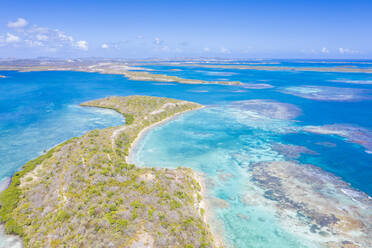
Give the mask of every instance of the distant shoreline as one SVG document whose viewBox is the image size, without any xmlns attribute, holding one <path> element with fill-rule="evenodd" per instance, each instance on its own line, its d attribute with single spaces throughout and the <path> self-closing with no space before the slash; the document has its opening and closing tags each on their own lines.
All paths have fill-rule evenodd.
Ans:
<svg viewBox="0 0 372 248">
<path fill-rule="evenodd" d="M 234 86 L 239 85 L 243 85 L 243 83 L 239 81 L 211 81 L 195 79 L 179 78 L 181 77 L 162 74 L 154 74 L 147 71 L 152 71 L 152 69 L 145 68 L 134 66 L 129 66 L 125 64 L 119 63 L 98 63 L 94 64 L 76 66 L 72 65 L 64 66 L 53 65 L 47 66 L 4 66 L 0 65 L 0 70 L 9 70 L 22 72 L 45 71 L 73 71 L 80 72 L 95 73 L 117 75 L 121 75 L 133 81 L 143 81 L 166 82 L 174 82 L 182 84 L 203 84 L 211 85 L 209 84 L 225 85 Z"/>
</svg>

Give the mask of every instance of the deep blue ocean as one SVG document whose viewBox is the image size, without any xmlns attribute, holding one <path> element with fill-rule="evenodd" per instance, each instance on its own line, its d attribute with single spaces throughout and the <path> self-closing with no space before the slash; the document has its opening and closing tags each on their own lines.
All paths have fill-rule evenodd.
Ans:
<svg viewBox="0 0 372 248">
<path fill-rule="evenodd" d="M 371 143 L 372 117 L 372 74 L 358 73 L 279 71 L 265 71 L 188 67 L 149 65 L 145 68 L 153 69 L 152 73 L 161 73 L 192 79 L 242 81 L 246 86 L 202 85 L 133 81 L 119 75 L 106 75 L 95 73 L 53 71 L 39 72 L 0 71 L 7 78 L 0 78 L 0 166 L 0 181 L 10 177 L 29 160 L 36 157 L 57 144 L 92 129 L 121 125 L 124 121 L 120 115 L 110 110 L 79 107 L 80 102 L 112 95 L 145 95 L 169 97 L 197 102 L 208 107 L 188 113 L 150 131 L 140 142 L 133 160 L 138 165 L 168 167 L 187 166 L 204 173 L 217 182 L 209 192 L 214 195 L 229 202 L 230 208 L 216 210 L 217 216 L 223 227 L 226 240 L 237 247 L 312 247 L 311 243 L 300 239 L 294 234 L 280 227 L 280 223 L 263 208 L 245 206 L 239 202 L 239 192 L 247 186 L 249 164 L 265 161 L 283 160 L 285 156 L 272 149 L 273 144 L 295 145 L 305 147 L 312 152 L 300 154 L 295 160 L 299 163 L 312 164 L 332 173 L 362 192 L 372 195 L 372 157 L 366 144 Z M 301 111 L 292 119 L 273 120 L 267 116 L 263 119 L 257 116 L 260 112 L 240 112 L 238 101 L 260 100 L 291 104 Z M 338 135 L 317 134 L 302 131 L 301 127 L 329 125 L 339 124 L 360 128 L 364 140 Z M 287 66 L 353 66 L 363 68 L 372 68 L 372 61 L 337 64 L 314 61 L 271 61 Z M 227 183 L 217 178 L 220 171 L 236 176 L 236 180 Z M 250 225 L 235 216 L 243 212 L 252 217 Z M 263 89 L 251 89 L 248 84 L 268 84 L 273 87 Z M 342 91 L 337 100 L 327 100 Z M 342 98 L 351 96 L 352 100 Z"/>
</svg>

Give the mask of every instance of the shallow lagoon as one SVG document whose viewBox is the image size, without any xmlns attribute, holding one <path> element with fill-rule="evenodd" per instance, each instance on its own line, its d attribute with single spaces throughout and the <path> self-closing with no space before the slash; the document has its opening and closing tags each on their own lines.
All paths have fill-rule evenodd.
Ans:
<svg viewBox="0 0 372 248">
<path fill-rule="evenodd" d="M 265 189 L 256 184 L 251 171 L 261 163 L 266 163 L 276 161 L 294 161 L 294 156 L 289 156 L 292 148 L 294 154 L 299 156 L 298 162 L 311 162 L 340 175 L 361 177 L 365 184 L 370 178 L 370 167 L 364 164 L 363 171 L 367 171 L 369 175 L 365 177 L 347 165 L 359 165 L 351 161 L 356 157 L 352 156 L 333 164 L 337 169 L 327 167 L 324 161 L 332 160 L 339 161 L 334 151 L 328 154 L 321 145 L 316 145 L 321 139 L 306 133 L 306 139 L 312 140 L 310 148 L 318 146 L 314 151 L 308 148 L 296 150 L 294 145 L 286 146 L 285 154 L 276 148 L 278 144 L 291 144 L 286 136 L 302 135 L 295 130 L 301 130 L 295 121 L 264 118 L 258 118 L 250 113 L 245 113 L 234 108 L 218 107 L 212 107 L 187 114 L 152 130 L 140 141 L 131 157 L 135 164 L 145 166 L 156 166 L 174 168 L 180 165 L 190 167 L 202 173 L 205 177 L 207 192 L 207 202 L 214 212 L 214 223 L 222 222 L 223 230 L 217 228 L 216 232 L 223 233 L 228 244 L 239 247 L 321 247 L 328 239 L 321 236 L 327 229 L 322 227 L 318 233 L 314 233 L 313 225 L 295 221 L 295 217 L 288 218 L 297 212 L 288 213 L 284 210 L 287 203 L 271 201 L 267 199 Z M 364 214 L 368 216 L 368 211 L 372 210 L 371 201 L 367 196 L 363 196 Z M 333 179 L 324 186 L 325 193 L 339 187 L 339 183 L 334 184 Z M 352 199 L 342 192 L 338 194 L 334 193 L 336 199 L 340 200 L 346 198 L 354 204 Z M 370 155 L 362 152 L 357 154 L 368 161 Z M 318 192 L 309 190 L 309 197 L 314 194 L 315 200 Z M 322 172 L 314 178 L 323 177 Z M 337 235 L 328 240 L 338 239 Z M 284 173 L 284 178 L 292 176 Z M 293 194 L 302 194 L 302 190 Z M 331 149 L 340 149 L 336 147 Z"/>
<path fill-rule="evenodd" d="M 372 195 L 372 155 L 366 153 L 362 146 L 337 136 L 314 134 L 299 130 L 302 126 L 310 125 L 317 126 L 341 123 L 372 129 L 372 101 L 363 99 L 355 102 L 332 102 L 309 99 L 283 93 L 283 89 L 308 85 L 363 89 L 372 90 L 372 84 L 354 84 L 336 81 L 371 81 L 371 74 L 355 73 L 331 73 L 309 72 L 235 70 L 158 66 L 149 66 L 154 72 L 194 79 L 211 80 L 238 80 L 250 86 L 195 85 L 169 84 L 154 82 L 130 81 L 119 75 L 104 75 L 93 73 L 69 72 L 33 72 L 25 73 L 6 71 L 1 71 L 7 78 L 0 79 L 0 155 L 4 158 L 0 163 L 0 180 L 10 176 L 27 161 L 37 156 L 54 145 L 92 129 L 121 124 L 123 120 L 120 116 L 113 112 L 77 107 L 80 102 L 110 95 L 128 95 L 137 94 L 170 97 L 198 102 L 209 106 L 208 108 L 183 116 L 165 125 L 150 131 L 140 144 L 136 159 L 138 163 L 151 166 L 189 166 L 208 174 L 212 187 L 210 191 L 211 196 L 225 200 L 215 203 L 224 206 L 226 202 L 235 208 L 216 208 L 216 214 L 229 240 L 239 247 L 245 247 L 247 243 L 255 247 L 273 247 L 274 243 L 287 247 L 310 246 L 302 236 L 290 228 L 282 228 L 283 224 L 275 216 L 275 209 L 271 206 L 261 207 L 242 205 L 241 194 L 246 187 L 254 192 L 255 186 L 248 183 L 251 174 L 246 172 L 250 165 L 256 162 L 295 159 L 274 149 L 275 144 L 295 145 L 305 147 L 313 152 L 301 154 L 295 158 L 299 163 L 311 163 L 337 175 L 354 187 Z M 293 120 L 278 120 L 262 119 L 260 115 L 242 115 L 240 109 L 227 107 L 233 102 L 251 99 L 268 99 L 283 103 L 292 104 L 301 110 L 301 114 Z M 247 84 L 269 84 L 274 88 L 255 89 Z M 286 62 L 281 63 L 301 66 L 297 61 Z M 324 66 L 323 62 L 315 65 Z M 360 67 L 368 66 L 360 63 Z"/>
</svg>

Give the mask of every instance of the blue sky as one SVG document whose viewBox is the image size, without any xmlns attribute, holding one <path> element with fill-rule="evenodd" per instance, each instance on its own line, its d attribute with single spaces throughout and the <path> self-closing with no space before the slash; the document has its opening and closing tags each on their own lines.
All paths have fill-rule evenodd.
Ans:
<svg viewBox="0 0 372 248">
<path fill-rule="evenodd" d="M 80 57 L 93 56 L 135 58 L 158 57 L 194 57 L 277 58 L 372 58 L 372 0 L 328 0 L 298 1 L 281 0 L 241 1 L 235 0 L 225 1 L 211 0 L 165 1 L 141 1 L 97 0 L 83 1 L 57 0 L 53 1 L 29 0 L 0 0 L 0 57 L 35 57 L 40 56 L 63 57 Z"/>
</svg>

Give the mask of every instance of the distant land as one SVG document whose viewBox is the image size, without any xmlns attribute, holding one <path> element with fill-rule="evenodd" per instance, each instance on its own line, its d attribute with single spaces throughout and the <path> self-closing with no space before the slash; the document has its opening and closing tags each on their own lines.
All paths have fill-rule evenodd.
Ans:
<svg viewBox="0 0 372 248">
<path fill-rule="evenodd" d="M 78 60 L 54 61 L 39 61 L 37 60 L 32 63 L 26 65 L 19 61 L 4 63 L 0 63 L 0 70 L 15 70 L 23 72 L 40 71 L 70 71 L 93 72 L 105 74 L 116 74 L 123 75 L 131 80 L 142 81 L 172 82 L 174 82 L 185 84 L 212 84 L 235 85 L 243 85 L 243 83 L 236 81 L 211 81 L 191 79 L 186 79 L 175 76 L 170 76 L 162 74 L 153 74 L 147 71 L 152 71 L 146 68 L 138 67 L 132 63 L 116 61 L 82 61 Z"/>
<path fill-rule="evenodd" d="M 209 64 L 187 63 L 162 63 L 162 65 L 176 66 L 185 67 L 211 68 L 222 69 L 232 69 L 251 70 L 274 71 L 301 71 L 324 72 L 336 72 L 359 73 L 372 73 L 372 69 L 366 68 L 357 68 L 341 66 L 335 67 L 301 67 L 279 66 L 273 66 L 267 63 L 265 66 L 261 65 L 217 65 Z M 264 64 L 266 63 L 261 63 Z"/>
<path fill-rule="evenodd" d="M 152 74 L 148 72 L 144 72 L 140 71 L 137 72 L 129 71 L 124 73 L 125 76 L 132 80 L 143 81 L 148 81 L 169 82 L 176 82 L 186 84 L 215 84 L 236 85 L 243 85 L 241 82 L 237 81 L 211 81 L 201 80 L 189 79 L 185 79 L 175 76 L 170 76 L 162 74 Z"/>
<path fill-rule="evenodd" d="M 269 60 L 265 61 L 258 60 L 256 61 L 248 61 L 243 63 L 236 60 L 204 59 L 185 60 L 181 59 L 174 61 L 169 61 L 160 59 L 134 60 L 110 59 L 87 58 L 85 59 L 69 59 L 65 60 L 55 59 L 26 59 L 22 60 L 12 59 L 7 60 L 5 59 L 0 60 L 0 70 L 15 70 L 23 72 L 38 71 L 71 71 L 92 72 L 106 74 L 113 74 L 122 75 L 131 80 L 140 81 L 173 82 L 184 84 L 210 84 L 233 85 L 244 85 L 244 83 L 239 81 L 228 81 L 222 80 L 218 81 L 214 80 L 212 81 L 196 79 L 189 79 L 163 74 L 155 73 L 151 73 L 152 69 L 146 68 L 146 66 L 194 67 L 200 68 L 221 69 L 255 70 L 262 71 L 291 71 L 314 72 L 332 72 L 355 73 L 372 73 L 372 68 L 357 68 L 351 65 L 320 67 L 309 66 L 317 62 L 318 63 L 324 64 L 328 61 L 300 61 L 304 64 L 310 64 L 307 66 L 281 66 L 279 62 Z M 352 61 L 331 61 L 330 64 L 340 64 L 345 63 L 350 64 L 357 63 Z M 172 68 L 168 71 L 179 71 L 179 69 Z M 368 65 L 371 62 L 361 62 Z"/>
</svg>

